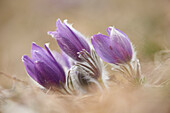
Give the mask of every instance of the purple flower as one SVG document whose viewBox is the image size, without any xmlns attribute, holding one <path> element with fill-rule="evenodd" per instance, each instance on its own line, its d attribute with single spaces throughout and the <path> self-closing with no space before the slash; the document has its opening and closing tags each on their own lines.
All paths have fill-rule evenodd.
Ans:
<svg viewBox="0 0 170 113">
<path fill-rule="evenodd" d="M 93 36 L 92 35 L 91 41 L 96 52 L 103 60 L 109 63 L 119 64 L 120 63 L 125 63 L 131 61 L 133 52 L 131 43 L 127 35 L 121 31 L 113 27 L 109 27 L 107 30 L 107 32 L 109 36 L 107 36 L 100 34 L 100 33 Z"/>
<path fill-rule="evenodd" d="M 72 65 L 74 65 L 74 60 L 73 60 L 66 54 L 62 51 L 60 52 L 62 53 L 59 53 L 55 51 L 53 51 L 53 54 L 57 62 L 58 62 L 64 66 L 64 68 L 65 66 L 67 70 L 71 68 Z"/>
<path fill-rule="evenodd" d="M 75 60 L 80 61 L 82 60 L 78 57 L 78 52 L 82 51 L 82 49 L 84 49 L 89 52 L 90 52 L 90 49 L 88 43 L 86 41 L 84 36 L 73 28 L 71 24 L 70 26 L 67 22 L 67 20 L 64 20 L 63 23 L 62 23 L 59 18 L 56 23 L 57 30 L 56 31 L 52 31 L 48 32 L 48 34 L 55 38 L 57 40 L 58 44 L 63 51 L 69 56 Z"/>
<path fill-rule="evenodd" d="M 61 66 L 55 59 L 47 46 L 45 44 L 45 49 L 42 48 L 38 46 L 34 43 L 32 44 L 31 55 L 32 59 L 31 59 L 27 56 L 26 55 L 22 58 L 27 72 L 31 78 L 37 82 L 44 87 L 47 88 L 60 86 L 60 82 L 63 83 L 65 83 L 65 74 L 63 68 Z"/>
</svg>

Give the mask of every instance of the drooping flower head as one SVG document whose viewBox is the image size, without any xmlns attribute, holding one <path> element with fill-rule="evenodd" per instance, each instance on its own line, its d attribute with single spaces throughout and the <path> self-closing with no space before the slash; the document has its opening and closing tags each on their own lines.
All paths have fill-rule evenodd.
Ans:
<svg viewBox="0 0 170 113">
<path fill-rule="evenodd" d="M 71 24 L 70 26 L 67 22 L 67 20 L 64 20 L 63 23 L 62 23 L 59 18 L 56 23 L 57 30 L 56 31 L 52 31 L 48 32 L 48 34 L 55 38 L 57 41 L 60 48 L 69 56 L 75 60 L 80 61 L 82 60 L 78 57 L 78 52 L 82 51 L 82 49 L 84 49 L 89 52 L 90 52 L 90 49 L 88 43 L 86 41 L 84 36 L 73 28 Z"/>
<path fill-rule="evenodd" d="M 65 83 L 65 75 L 64 71 L 62 67 L 55 59 L 47 46 L 45 44 L 45 49 L 44 49 L 40 47 L 34 43 L 32 44 L 31 55 L 31 59 L 27 56 L 26 55 L 22 58 L 27 72 L 31 78 L 41 85 L 46 88 L 54 87 L 58 87 L 60 86 L 60 82 L 63 83 Z"/>
<path fill-rule="evenodd" d="M 133 54 L 132 46 L 130 41 L 127 35 L 121 31 L 113 27 L 109 27 L 108 29 L 107 27 L 107 32 L 109 36 L 104 35 L 100 33 L 92 36 L 91 41 L 96 52 L 105 62 L 116 64 L 122 63 L 126 63 L 131 61 Z"/>
</svg>

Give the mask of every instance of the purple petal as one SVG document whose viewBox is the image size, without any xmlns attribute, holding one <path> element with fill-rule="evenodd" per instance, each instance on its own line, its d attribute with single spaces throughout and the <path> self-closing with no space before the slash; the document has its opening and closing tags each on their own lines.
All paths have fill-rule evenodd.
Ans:
<svg viewBox="0 0 170 113">
<path fill-rule="evenodd" d="M 34 43 L 33 42 L 31 52 L 31 56 L 33 61 L 42 61 L 47 64 L 51 66 L 50 67 L 52 66 L 53 69 L 55 69 L 55 65 L 56 63 L 54 59 L 52 58 L 54 57 L 51 57 L 49 49 L 47 53 L 47 51 L 44 51 L 46 50 L 40 47 Z"/>
<path fill-rule="evenodd" d="M 109 37 L 101 34 L 95 35 L 93 36 L 91 40 L 95 50 L 96 50 L 96 52 L 103 60 L 107 62 L 116 64 L 120 63 L 124 63 L 130 61 L 132 58 L 132 47 L 131 43 L 126 34 L 125 34 L 119 30 L 116 29 L 112 27 L 106 28 L 109 35 Z"/>
<path fill-rule="evenodd" d="M 76 46 L 71 43 L 70 40 L 64 38 L 60 38 L 62 39 L 57 40 L 59 47 L 69 56 L 75 60 L 80 61 L 82 60 L 79 58 L 77 53 L 80 51 L 76 48 Z"/>
<path fill-rule="evenodd" d="M 112 29 L 112 27 L 108 27 L 106 31 L 107 31 L 107 32 L 109 36 Z"/>
<path fill-rule="evenodd" d="M 90 52 L 90 48 L 87 42 L 86 41 L 84 36 L 73 28 L 73 27 L 66 22 L 66 20 L 62 23 L 60 19 L 58 19 L 56 23 L 57 29 L 56 31 L 52 32 L 48 32 L 53 38 L 54 36 L 57 41 L 61 49 L 69 56 L 75 60 L 81 61 L 78 57 L 77 51 L 78 52 L 82 51 L 82 49 L 84 49 L 89 52 Z"/>
<path fill-rule="evenodd" d="M 64 61 L 67 68 L 70 69 L 73 62 L 72 58 L 71 60 L 70 57 L 66 54 L 64 53 L 66 52 L 61 51 L 61 55 L 63 59 L 63 61 Z"/>
<path fill-rule="evenodd" d="M 120 34 L 124 35 L 124 38 L 128 39 L 128 41 L 130 41 L 127 35 L 123 32 L 118 29 L 116 29 Z"/>
<path fill-rule="evenodd" d="M 62 67 L 55 59 L 47 46 L 45 44 L 46 52 L 45 49 L 42 48 L 38 46 L 34 43 L 33 42 L 31 53 L 32 58 L 34 62 L 36 61 L 40 61 L 44 63 L 50 67 L 52 69 L 58 72 L 60 75 L 65 76 L 64 71 Z"/>
<path fill-rule="evenodd" d="M 48 53 L 51 57 L 52 58 L 55 65 L 60 71 L 60 75 L 61 74 L 65 76 L 63 69 L 61 65 L 63 63 L 58 63 L 54 57 L 52 53 L 49 48 L 48 48 L 46 44 L 45 43 L 45 47 Z"/>
<path fill-rule="evenodd" d="M 65 82 L 65 78 L 63 78 L 64 76 L 59 75 L 58 71 L 55 71 L 45 64 L 44 62 L 37 61 L 35 62 L 35 66 L 37 73 L 37 75 L 41 85 L 45 87 L 53 86 L 58 85 L 59 85 L 59 81 L 62 80 L 60 81 Z"/>
<path fill-rule="evenodd" d="M 58 19 L 56 23 L 57 28 L 57 32 L 59 37 L 56 37 L 57 40 L 60 40 L 57 38 L 61 38 L 59 39 L 64 38 L 66 39 L 71 41 L 70 42 L 77 46 L 77 48 L 81 48 L 82 47 L 80 43 L 77 39 L 77 38 L 73 33 L 65 24 L 61 23 L 62 22 Z"/>
<path fill-rule="evenodd" d="M 28 56 L 24 55 L 22 58 L 23 61 L 27 72 L 30 76 L 32 78 L 36 81 L 38 82 L 35 70 L 34 63 L 33 62 Z"/>
<path fill-rule="evenodd" d="M 56 61 L 50 50 L 47 46 L 47 44 L 44 45 L 44 46 L 47 52 L 51 58 L 55 61 Z"/>
<path fill-rule="evenodd" d="M 36 53 L 40 54 L 42 56 L 46 55 L 46 52 L 45 50 L 34 43 L 32 43 L 31 56 L 33 61 L 35 61 L 39 59 L 35 54 Z M 47 57 L 48 56 L 46 56 L 46 57 Z"/>
<path fill-rule="evenodd" d="M 77 41 L 80 41 L 77 43 L 81 44 L 82 48 L 89 52 L 90 52 L 90 49 L 88 44 L 86 40 L 85 41 L 85 36 L 84 36 L 79 32 L 72 27 L 72 26 L 67 23 L 67 21 L 65 21 L 63 22 L 72 33 L 72 35 L 73 33 L 76 39 L 77 37 Z M 82 50 L 82 49 L 81 48 L 81 50 Z"/>
<path fill-rule="evenodd" d="M 91 39 L 91 41 L 95 50 L 96 50 L 96 53 L 105 61 L 110 63 L 115 62 L 116 58 L 114 60 L 113 58 L 114 56 L 112 50 L 113 49 L 110 45 L 110 41 L 109 37 L 101 34 L 96 34 L 98 35 L 94 35 Z"/>
<path fill-rule="evenodd" d="M 50 34 L 53 38 L 58 37 L 58 35 L 57 31 L 49 31 L 47 32 L 49 36 Z"/>
<path fill-rule="evenodd" d="M 54 51 L 53 53 L 55 57 L 57 62 L 59 62 L 59 63 L 64 65 L 64 66 L 68 68 L 66 69 L 70 69 L 71 65 L 71 61 L 70 63 L 71 60 L 69 56 L 67 56 L 62 50 L 60 54 L 58 52 Z"/>
<path fill-rule="evenodd" d="M 65 73 L 61 65 L 56 61 L 49 48 L 45 45 L 46 50 L 40 47 L 34 43 L 33 42 L 31 52 L 32 60 L 27 56 L 23 56 L 23 60 L 27 71 L 30 76 L 36 81 L 43 86 L 47 88 L 51 87 L 53 85 L 58 85 L 59 87 L 59 81 L 65 83 Z"/>
<path fill-rule="evenodd" d="M 108 27 L 107 30 L 107 32 L 109 36 L 111 39 L 118 38 L 125 38 L 129 40 L 130 41 L 127 35 L 123 32 L 113 27 Z"/>
<path fill-rule="evenodd" d="M 132 57 L 132 46 L 130 41 L 127 35 L 120 31 L 121 30 L 114 29 L 110 32 L 115 32 L 110 34 L 112 35 L 109 36 L 111 40 L 110 39 L 112 46 L 113 46 L 115 55 L 117 55 L 119 57 L 120 61 L 125 61 L 125 62 L 131 59 Z M 116 31 L 113 31 L 114 30 Z"/>
</svg>

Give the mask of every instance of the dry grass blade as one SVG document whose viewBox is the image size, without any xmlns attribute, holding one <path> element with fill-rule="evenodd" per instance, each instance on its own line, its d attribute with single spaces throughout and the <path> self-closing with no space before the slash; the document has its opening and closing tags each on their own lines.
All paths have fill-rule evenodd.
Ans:
<svg viewBox="0 0 170 113">
<path fill-rule="evenodd" d="M 16 81 L 21 83 L 25 85 L 27 85 L 29 84 L 25 81 L 19 79 L 15 77 L 11 77 L 13 76 L 7 74 L 3 72 L 0 72 L 0 75 L 2 75 L 8 78 Z"/>
</svg>

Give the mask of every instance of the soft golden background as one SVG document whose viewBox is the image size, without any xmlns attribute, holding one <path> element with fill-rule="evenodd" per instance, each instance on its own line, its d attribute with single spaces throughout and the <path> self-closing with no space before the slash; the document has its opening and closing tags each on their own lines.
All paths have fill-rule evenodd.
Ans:
<svg viewBox="0 0 170 113">
<path fill-rule="evenodd" d="M 57 49 L 58 47 L 56 41 L 47 35 L 47 31 L 55 30 L 56 29 L 55 25 L 56 19 L 60 18 L 62 20 L 67 18 L 69 23 L 74 23 L 74 27 L 90 39 L 91 36 L 99 32 L 106 34 L 106 28 L 109 26 L 114 26 L 119 29 L 125 32 L 129 37 L 135 46 L 138 52 L 138 56 L 141 61 L 153 61 L 154 53 L 162 49 L 166 49 L 170 48 L 170 4 L 169 0 L 104 0 L 0 0 L 0 71 L 13 75 L 20 78 L 24 80 L 28 78 L 25 71 L 21 58 L 24 54 L 30 55 L 31 43 L 35 42 L 43 48 L 44 43 L 49 42 L 51 43 L 51 49 Z M 7 85 L 7 80 L 1 76 L 1 85 L 3 84 Z"/>
</svg>

